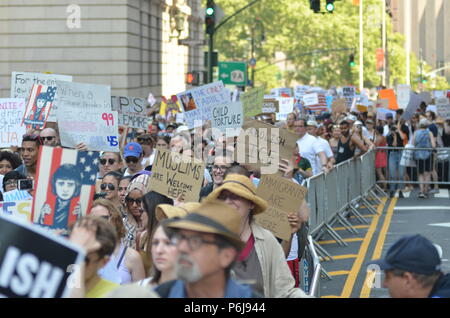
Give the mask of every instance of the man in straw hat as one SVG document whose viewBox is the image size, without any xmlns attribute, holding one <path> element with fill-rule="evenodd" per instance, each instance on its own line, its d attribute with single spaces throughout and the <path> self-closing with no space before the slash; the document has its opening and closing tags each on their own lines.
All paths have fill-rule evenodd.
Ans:
<svg viewBox="0 0 450 318">
<path fill-rule="evenodd" d="M 236 211 L 225 203 L 211 199 L 208 203 L 203 203 L 191 213 L 181 218 L 169 219 L 165 226 L 171 233 L 171 240 L 178 250 L 177 262 L 175 266 L 178 280 L 170 281 L 158 286 L 155 290 L 161 297 L 174 298 L 203 298 L 207 297 L 218 298 L 241 298 L 258 297 L 249 286 L 239 284 L 230 278 L 231 267 L 243 245 L 239 237 L 240 217 Z"/>
<path fill-rule="evenodd" d="M 205 198 L 204 202 L 218 199 L 235 208 L 241 216 L 239 233 L 241 241 L 245 242 L 245 246 L 239 257 L 233 269 L 238 279 L 254 282 L 253 288 L 257 292 L 262 294 L 267 298 L 285 298 L 308 297 L 301 289 L 295 287 L 295 283 L 285 259 L 285 255 L 281 246 L 271 232 L 256 224 L 253 220 L 253 216 L 264 212 L 268 206 L 266 201 L 256 195 L 256 189 L 250 178 L 242 175 L 234 174 L 229 174 L 225 179 L 222 185 Z"/>
</svg>

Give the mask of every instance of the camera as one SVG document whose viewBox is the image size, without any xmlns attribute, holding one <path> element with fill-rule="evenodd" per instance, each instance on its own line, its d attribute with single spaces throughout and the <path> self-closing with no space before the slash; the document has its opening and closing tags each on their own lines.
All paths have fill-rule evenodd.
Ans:
<svg viewBox="0 0 450 318">
<path fill-rule="evenodd" d="M 18 181 L 18 190 L 30 190 L 34 189 L 34 181 L 30 179 L 21 179 L 19 180 Z"/>
</svg>

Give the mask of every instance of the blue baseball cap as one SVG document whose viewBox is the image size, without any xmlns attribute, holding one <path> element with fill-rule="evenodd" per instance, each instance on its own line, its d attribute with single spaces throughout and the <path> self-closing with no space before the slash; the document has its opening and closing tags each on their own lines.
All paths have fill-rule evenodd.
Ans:
<svg viewBox="0 0 450 318">
<path fill-rule="evenodd" d="M 124 158 L 130 157 L 134 157 L 139 158 L 141 155 L 143 151 L 141 145 L 135 142 L 131 142 L 131 143 L 126 144 L 124 148 Z"/>
<path fill-rule="evenodd" d="M 425 275 L 430 275 L 440 271 L 441 269 L 441 260 L 437 248 L 426 238 L 418 234 L 402 237 L 390 247 L 384 259 L 377 260 L 367 263 L 370 264 L 375 264 L 379 266 L 381 270 L 390 270 L 395 269 L 407 271 L 413 273 Z"/>
</svg>

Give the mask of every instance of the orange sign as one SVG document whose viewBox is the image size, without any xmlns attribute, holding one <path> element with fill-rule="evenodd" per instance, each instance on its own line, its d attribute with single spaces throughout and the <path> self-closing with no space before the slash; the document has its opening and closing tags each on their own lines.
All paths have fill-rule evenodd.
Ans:
<svg viewBox="0 0 450 318">
<path fill-rule="evenodd" d="M 379 91 L 379 99 L 387 99 L 388 101 L 389 109 L 393 110 L 397 110 L 398 108 L 397 100 L 393 89 L 384 89 Z"/>
</svg>

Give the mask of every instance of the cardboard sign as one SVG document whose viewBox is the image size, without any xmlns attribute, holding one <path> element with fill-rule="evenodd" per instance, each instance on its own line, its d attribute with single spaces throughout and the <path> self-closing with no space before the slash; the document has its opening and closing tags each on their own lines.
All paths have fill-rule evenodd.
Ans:
<svg viewBox="0 0 450 318">
<path fill-rule="evenodd" d="M 112 110 L 118 112 L 118 121 L 119 125 L 123 126 L 127 126 L 138 129 L 142 129 L 147 130 L 148 126 L 148 120 L 146 112 L 146 107 L 147 103 L 146 99 L 135 97 L 115 96 L 111 96 L 111 104 Z"/>
<path fill-rule="evenodd" d="M 31 73 L 27 72 L 13 72 L 11 79 L 11 89 L 10 98 L 25 98 L 25 104 L 27 104 L 30 94 L 32 86 L 34 85 L 57 86 L 56 81 L 63 81 L 72 82 L 72 76 L 52 74 Z"/>
<path fill-rule="evenodd" d="M 383 108 L 388 109 L 389 105 L 389 101 L 386 99 L 379 99 L 374 102 L 375 109 L 376 108 Z"/>
<path fill-rule="evenodd" d="M 293 112 L 294 102 L 294 98 L 290 97 L 278 97 L 277 99 L 279 103 L 279 111 L 276 115 L 276 120 L 287 120 L 287 117 L 289 113 Z"/>
<path fill-rule="evenodd" d="M 347 104 L 345 99 L 335 99 L 337 100 L 333 100 L 332 107 L 332 112 L 335 113 L 343 113 L 347 111 Z"/>
<path fill-rule="evenodd" d="M 46 123 L 54 101 L 57 90 L 56 86 L 33 85 L 28 101 L 23 119 L 21 124 L 25 124 L 27 128 L 40 129 L 45 128 Z"/>
<path fill-rule="evenodd" d="M 449 99 L 445 97 L 437 99 L 436 104 L 437 111 L 439 115 L 440 116 L 445 119 L 445 120 L 450 119 L 450 106 Z"/>
<path fill-rule="evenodd" d="M 63 111 L 58 112 L 58 123 L 60 134 L 61 146 L 73 148 L 78 144 L 82 142 L 86 145 L 89 150 L 98 151 L 119 152 L 118 115 L 117 111 L 105 111 L 98 109 L 85 109 L 74 106 L 66 105 Z"/>
<path fill-rule="evenodd" d="M 25 99 L 21 98 L 6 98 L 4 99 L 0 98 L 0 148 L 8 148 L 11 146 L 21 146 L 22 137 L 26 132 L 25 126 L 20 125 L 24 116 L 25 110 Z"/>
<path fill-rule="evenodd" d="M 35 194 L 33 200 L 32 219 L 34 223 L 52 231 L 60 229 L 63 233 L 67 233 L 68 226 L 81 217 L 86 215 L 90 210 L 93 197 L 99 161 L 99 153 L 90 151 L 79 151 L 57 147 L 41 146 L 39 154 L 38 165 L 38 169 L 35 182 Z"/>
<path fill-rule="evenodd" d="M 66 112 L 66 107 L 76 107 L 87 111 L 97 109 L 107 112 L 111 111 L 111 86 L 93 84 L 56 81 L 56 85 L 58 90 L 48 121 L 53 122 L 57 121 L 58 110 L 61 109 L 61 112 Z"/>
<path fill-rule="evenodd" d="M 246 119 L 237 140 L 237 145 L 235 153 L 235 161 L 240 163 L 247 164 L 255 168 L 261 168 L 261 173 L 266 174 L 271 174 L 278 173 L 280 159 L 291 159 L 296 146 L 298 136 L 284 128 L 279 128 L 263 122 L 252 119 Z"/>
<path fill-rule="evenodd" d="M 212 128 L 216 128 L 223 132 L 232 132 L 226 129 L 232 129 L 241 128 L 243 124 L 243 115 L 242 102 L 238 101 L 239 102 L 234 102 L 226 104 L 214 106 L 212 110 L 212 117 L 211 121 L 212 125 Z"/>
<path fill-rule="evenodd" d="M 276 99 L 264 99 L 263 103 L 262 112 L 263 113 L 275 113 L 279 112 L 279 101 Z"/>
<path fill-rule="evenodd" d="M 387 99 L 389 104 L 388 108 L 392 110 L 397 110 L 398 108 L 397 100 L 393 89 L 383 89 L 378 92 L 379 96 L 379 99 Z"/>
<path fill-rule="evenodd" d="M 15 298 L 19 297 L 34 298 L 61 298 L 67 296 L 67 279 L 73 271 L 73 266 L 81 263 L 85 256 L 84 251 L 72 244 L 66 239 L 48 233 L 32 225 L 13 219 L 15 218 L 0 216 L 0 297 Z"/>
<path fill-rule="evenodd" d="M 378 108 L 377 111 L 377 119 L 380 120 L 386 120 L 386 115 L 388 114 L 392 114 L 393 117 L 391 118 L 395 118 L 397 112 L 382 108 Z"/>
<path fill-rule="evenodd" d="M 284 240 L 289 240 L 291 236 L 291 228 L 288 219 L 288 213 L 297 213 L 306 195 L 307 189 L 288 179 L 275 175 L 263 175 L 259 183 L 256 194 L 267 201 L 269 205 L 268 209 L 265 212 L 255 216 L 256 223 L 271 231 L 275 236 Z"/>
<path fill-rule="evenodd" d="M 409 102 L 411 91 L 411 89 L 409 85 L 408 85 L 401 84 L 397 86 L 397 95 L 398 107 L 405 110 Z"/>
<path fill-rule="evenodd" d="M 32 200 L 23 200 L 21 201 L 6 201 L 0 202 L 0 214 L 4 216 L 9 216 L 22 221 L 31 222 L 31 216 Z"/>
<path fill-rule="evenodd" d="M 242 102 L 243 108 L 244 117 L 252 117 L 262 112 L 261 111 L 264 99 L 264 94 L 266 87 L 262 86 L 260 87 L 254 88 L 247 92 L 241 94 L 240 101 Z"/>
<path fill-rule="evenodd" d="M 182 200 L 189 202 L 198 202 L 200 192 L 203 182 L 205 164 L 188 157 L 172 152 L 166 150 L 158 149 L 156 152 L 152 170 L 150 185 L 151 190 L 175 199 L 181 196 Z"/>
</svg>

